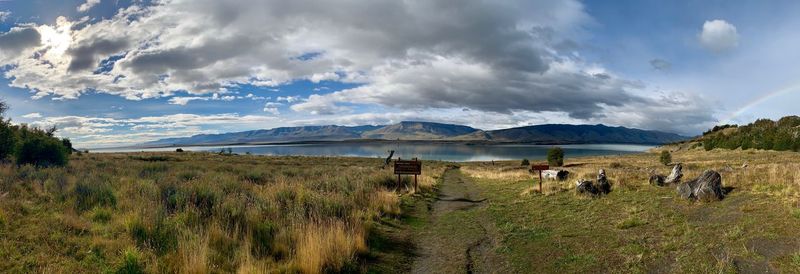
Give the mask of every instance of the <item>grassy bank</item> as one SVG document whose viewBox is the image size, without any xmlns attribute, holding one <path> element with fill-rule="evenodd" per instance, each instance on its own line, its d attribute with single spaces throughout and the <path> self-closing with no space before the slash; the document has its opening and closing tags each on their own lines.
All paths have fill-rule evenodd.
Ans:
<svg viewBox="0 0 800 274">
<path fill-rule="evenodd" d="M 93 154 L 73 155 L 67 167 L 39 168 L 9 164 L 0 164 L 0 258 L 0 272 L 48 272 L 85 273 L 112 272 L 135 273 L 139 270 L 152 273 L 171 272 L 195 273 L 214 272 L 239 272 L 243 273 L 278 272 L 364 271 L 362 262 L 371 252 L 368 240 L 380 219 L 400 215 L 400 196 L 393 192 L 396 179 L 389 168 L 381 170 L 382 160 L 357 158 L 230 156 L 201 153 L 137 153 L 133 154 Z M 420 184 L 423 191 L 429 191 L 445 166 L 427 162 Z"/>
<path fill-rule="evenodd" d="M 496 231 L 492 237 L 498 239 L 493 251 L 501 255 L 514 272 L 548 273 L 553 272 L 583 273 L 592 272 L 637 273 L 747 273 L 775 271 L 787 273 L 800 271 L 800 196 L 800 154 L 788 152 L 715 150 L 710 152 L 697 150 L 673 152 L 673 161 L 684 163 L 685 178 L 694 178 L 706 169 L 714 169 L 722 173 L 723 183 L 729 193 L 722 201 L 707 203 L 685 201 L 677 197 L 674 187 L 658 187 L 649 185 L 647 181 L 651 169 L 666 175 L 671 167 L 660 164 L 658 153 L 612 157 L 567 158 L 565 169 L 573 172 L 566 182 L 545 181 L 543 195 L 537 192 L 530 175 L 515 162 L 491 164 L 473 163 L 462 166 L 462 172 L 472 177 L 488 202 L 485 212 L 474 212 L 470 214 L 483 214 L 492 219 Z M 608 196 L 594 199 L 574 194 L 574 182 L 579 178 L 594 179 L 599 168 L 605 168 L 615 189 Z M 471 224 L 478 216 L 457 220 L 465 225 Z"/>
</svg>

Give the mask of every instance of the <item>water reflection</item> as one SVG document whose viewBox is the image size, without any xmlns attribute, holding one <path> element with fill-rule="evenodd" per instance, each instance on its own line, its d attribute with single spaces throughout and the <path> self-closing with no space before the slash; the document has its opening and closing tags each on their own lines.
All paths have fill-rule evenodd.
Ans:
<svg viewBox="0 0 800 274">
<path fill-rule="evenodd" d="M 386 157 L 389 150 L 396 150 L 395 157 L 406 158 L 411 158 L 415 157 L 427 160 L 466 161 L 514 160 L 526 158 L 533 160 L 545 159 L 547 151 L 552 145 L 527 145 L 523 144 L 493 145 L 438 144 L 402 143 L 398 144 L 386 143 L 327 143 L 323 144 L 262 145 L 252 146 L 197 147 L 182 147 L 188 151 L 219 151 L 224 148 L 231 148 L 234 153 L 242 154 L 249 153 L 259 155 L 269 155 L 338 156 L 367 157 Z M 618 155 L 642 152 L 653 147 L 645 145 L 610 144 L 577 144 L 575 145 L 561 145 L 567 157 L 610 155 Z M 156 148 L 154 149 L 118 149 L 96 150 L 98 152 L 166 151 L 172 151 L 176 148 Z"/>
</svg>

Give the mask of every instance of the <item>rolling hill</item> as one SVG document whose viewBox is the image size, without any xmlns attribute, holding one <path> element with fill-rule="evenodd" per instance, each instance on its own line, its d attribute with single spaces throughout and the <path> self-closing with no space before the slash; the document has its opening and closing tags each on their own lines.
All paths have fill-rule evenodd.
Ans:
<svg viewBox="0 0 800 274">
<path fill-rule="evenodd" d="M 373 126 L 339 126 L 335 125 L 317 126 L 285 127 L 270 129 L 218 134 L 204 134 L 183 138 L 163 139 L 139 145 L 144 147 L 194 145 L 217 145 L 259 143 L 273 143 L 319 141 L 372 140 L 454 141 L 498 143 L 525 143 L 548 144 L 586 143 L 664 144 L 688 139 L 688 137 L 670 133 L 621 127 L 611 127 L 603 125 L 583 125 L 547 124 L 488 131 L 460 125 L 414 121 L 404 121 L 393 125 Z"/>
</svg>

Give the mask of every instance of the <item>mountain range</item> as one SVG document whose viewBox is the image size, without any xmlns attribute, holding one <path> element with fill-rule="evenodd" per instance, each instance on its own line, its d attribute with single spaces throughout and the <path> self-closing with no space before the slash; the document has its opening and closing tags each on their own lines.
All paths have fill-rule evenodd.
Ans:
<svg viewBox="0 0 800 274">
<path fill-rule="evenodd" d="M 498 143 L 568 144 L 573 143 L 609 143 L 632 144 L 662 144 L 686 140 L 688 137 L 666 132 L 620 127 L 612 127 L 600 124 L 591 125 L 546 124 L 487 131 L 461 125 L 414 121 L 405 121 L 390 125 L 340 126 L 336 125 L 285 127 L 269 129 L 217 134 L 202 134 L 189 137 L 163 139 L 139 145 L 146 147 L 200 145 L 218 145 L 326 141 L 385 140 L 475 142 Z"/>
</svg>

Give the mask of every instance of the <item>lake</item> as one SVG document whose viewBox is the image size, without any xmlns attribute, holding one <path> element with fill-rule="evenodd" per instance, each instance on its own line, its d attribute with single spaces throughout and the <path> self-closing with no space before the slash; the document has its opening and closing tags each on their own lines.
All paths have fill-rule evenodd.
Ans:
<svg viewBox="0 0 800 274">
<path fill-rule="evenodd" d="M 326 143 L 322 144 L 293 144 L 269 145 L 216 146 L 181 147 L 187 151 L 209 151 L 216 152 L 230 147 L 234 153 L 241 154 L 249 153 L 259 155 L 286 156 L 290 155 L 313 156 L 336 156 L 385 158 L 390 150 L 396 150 L 394 158 L 409 159 L 415 157 L 425 160 L 466 161 L 519 160 L 526 158 L 532 160 L 546 159 L 546 153 L 553 145 L 505 144 L 499 145 L 470 145 L 455 143 L 393 143 Z M 612 144 L 574 144 L 572 145 L 559 145 L 565 150 L 565 157 L 616 155 L 639 153 L 655 147 L 648 145 Z M 150 151 L 174 151 L 176 148 L 151 148 L 147 149 L 104 149 L 92 150 L 96 152 L 127 152 Z"/>
</svg>

